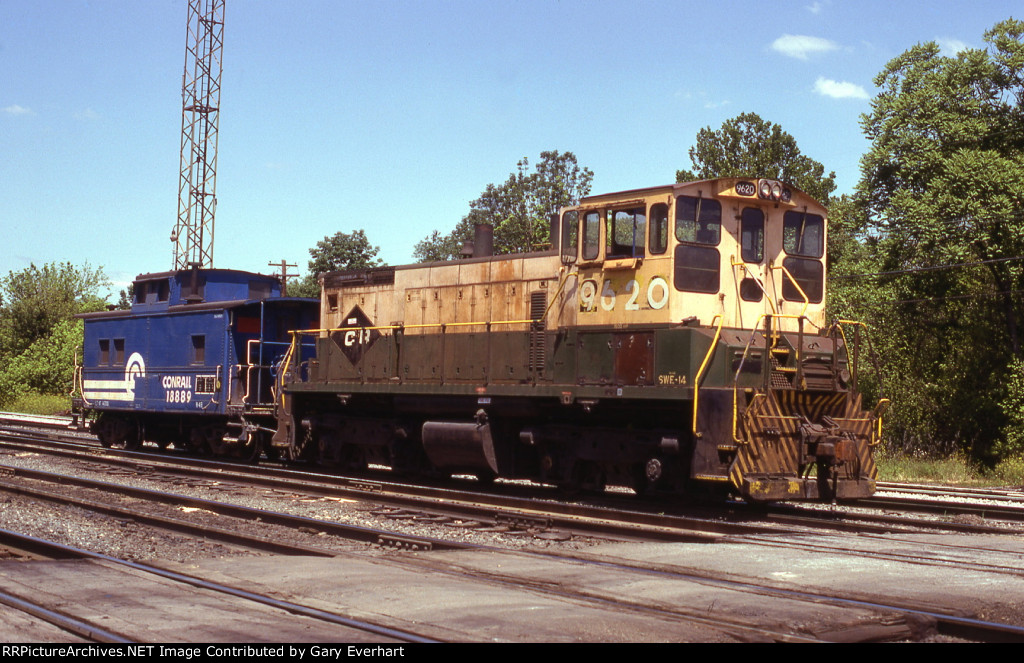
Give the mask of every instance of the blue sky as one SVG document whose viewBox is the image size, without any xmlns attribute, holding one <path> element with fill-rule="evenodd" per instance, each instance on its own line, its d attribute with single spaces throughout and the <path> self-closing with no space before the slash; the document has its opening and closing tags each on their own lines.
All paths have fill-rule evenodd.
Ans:
<svg viewBox="0 0 1024 663">
<path fill-rule="evenodd" d="M 450 231 L 487 184 L 503 182 L 522 156 L 534 163 L 543 150 L 572 151 L 594 174 L 593 193 L 668 183 L 685 166 L 698 130 L 752 111 L 794 135 L 802 151 L 837 173 L 838 193 L 850 192 L 859 178 L 859 158 L 869 148 L 858 123 L 875 92 L 872 80 L 891 59 L 917 43 L 934 40 L 950 51 L 984 45 L 983 32 L 1022 9 L 1018 1 L 893 2 L 824 0 L 795 2 L 604 0 L 443 1 L 439 0 L 226 0 L 214 266 L 268 272 L 283 258 L 305 270 L 309 248 L 326 235 L 363 228 L 389 264 L 408 263 L 415 243 L 434 230 Z M 0 274 L 57 260 L 102 267 L 118 290 L 139 274 L 172 268 L 171 233 L 177 211 L 186 0 L 0 0 Z"/>
</svg>

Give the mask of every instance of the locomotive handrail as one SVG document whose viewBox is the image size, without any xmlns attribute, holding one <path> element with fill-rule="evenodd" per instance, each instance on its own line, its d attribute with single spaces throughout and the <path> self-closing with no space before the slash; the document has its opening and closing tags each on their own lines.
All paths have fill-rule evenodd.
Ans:
<svg viewBox="0 0 1024 663">
<path fill-rule="evenodd" d="M 754 340 L 761 331 L 759 327 L 763 318 L 769 318 L 769 325 L 775 318 L 798 319 L 802 322 L 805 318 L 810 322 L 804 315 L 786 314 L 769 314 L 765 313 L 760 316 L 753 326 L 750 337 L 745 347 L 736 371 L 734 375 L 733 386 L 734 397 L 733 402 L 732 433 L 734 442 L 738 444 L 747 444 L 746 440 L 739 438 L 737 434 L 737 424 L 739 412 L 738 399 L 738 380 L 751 347 Z M 767 355 L 770 351 L 767 340 L 774 332 L 773 326 L 766 332 L 765 355 L 762 360 L 766 364 L 770 361 Z M 799 367 L 801 361 L 800 352 L 802 348 L 797 348 L 796 359 Z M 802 323 L 801 326 L 800 324 L 802 339 Z M 802 341 L 797 344 L 802 346 Z"/>
<path fill-rule="evenodd" d="M 692 423 L 692 427 L 695 437 L 701 437 L 697 430 L 698 422 L 698 413 L 700 382 L 704 372 L 717 346 L 721 333 L 724 322 L 724 315 L 718 314 L 711 321 L 712 326 L 718 319 L 718 324 L 715 335 L 702 363 L 694 379 L 694 397 Z"/>
<path fill-rule="evenodd" d="M 483 321 L 436 323 L 425 323 L 351 327 L 324 328 L 301 330 L 296 330 L 290 333 L 308 335 L 358 330 L 367 331 L 399 330 L 429 328 L 433 327 L 440 328 L 462 326 L 479 326 L 509 324 L 531 324 L 537 321 L 530 319 L 523 320 Z"/>
<path fill-rule="evenodd" d="M 804 306 L 799 317 L 804 317 L 809 306 L 809 298 L 793 276 L 784 265 L 775 265 L 773 264 L 769 267 L 774 270 L 779 270 L 783 272 L 786 277 L 787 276 L 804 300 Z"/>
<path fill-rule="evenodd" d="M 579 276 L 578 271 L 571 271 L 566 274 L 564 278 L 560 280 L 560 284 L 559 285 L 547 306 L 540 320 L 546 320 L 548 313 L 562 291 L 570 276 L 575 276 L 578 280 Z M 565 268 L 564 266 L 559 270 L 564 272 Z"/>
<path fill-rule="evenodd" d="M 847 349 L 848 364 L 851 368 L 851 381 L 854 391 L 858 390 L 859 374 L 859 335 L 855 336 L 854 351 L 854 357 L 850 361 L 849 352 L 849 345 L 843 325 L 851 325 L 855 327 L 855 331 L 862 327 L 864 331 L 872 361 L 875 365 L 876 371 L 881 375 L 877 365 L 877 359 L 871 341 L 868 325 L 862 321 L 843 319 L 836 319 L 833 324 L 833 328 L 837 329 L 842 336 L 843 342 Z M 882 442 L 883 413 L 891 406 L 891 400 L 881 395 L 872 413 L 876 420 L 872 433 L 873 440 L 869 443 L 873 448 Z M 884 392 L 883 385 L 880 380 L 880 391 Z"/>
</svg>

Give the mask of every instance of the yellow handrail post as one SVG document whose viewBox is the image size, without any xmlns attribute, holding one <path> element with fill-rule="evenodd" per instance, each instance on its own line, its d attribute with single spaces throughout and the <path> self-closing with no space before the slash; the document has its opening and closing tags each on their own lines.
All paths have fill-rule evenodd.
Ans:
<svg viewBox="0 0 1024 663">
<path fill-rule="evenodd" d="M 698 417 L 699 395 L 700 382 L 707 366 L 717 347 L 718 340 L 719 340 L 724 322 L 724 315 L 716 315 L 712 322 L 713 325 L 717 318 L 718 324 L 714 337 L 694 380 L 694 393 L 692 423 L 692 430 L 696 438 L 702 436 L 698 431 Z"/>
</svg>

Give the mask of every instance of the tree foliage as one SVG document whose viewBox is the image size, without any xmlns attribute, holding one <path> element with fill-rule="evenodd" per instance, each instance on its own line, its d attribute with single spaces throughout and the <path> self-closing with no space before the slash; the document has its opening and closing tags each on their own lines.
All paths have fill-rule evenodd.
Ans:
<svg viewBox="0 0 1024 663">
<path fill-rule="evenodd" d="M 525 157 L 518 162 L 516 171 L 501 185 L 488 184 L 480 196 L 470 203 L 470 210 L 449 234 L 443 235 L 437 230 L 417 244 L 414 250 L 414 259 L 418 262 L 455 259 L 459 257 L 464 242 L 472 240 L 475 224 L 488 223 L 494 227 L 494 248 L 497 255 L 533 251 L 549 242 L 549 218 L 562 207 L 573 205 L 590 192 L 593 173 L 589 168 L 579 166 L 576 156 L 572 152 L 544 151 L 532 172 Z"/>
<path fill-rule="evenodd" d="M 93 269 L 88 265 L 76 267 L 69 263 L 50 263 L 40 268 L 33 264 L 28 269 L 10 273 L 0 281 L 0 405 L 20 394 L 30 392 L 49 394 L 65 393 L 70 384 L 76 352 L 80 353 L 82 344 L 82 324 L 72 317 L 79 313 L 102 310 L 106 303 L 98 294 L 101 287 L 109 284 L 101 269 Z"/>
<path fill-rule="evenodd" d="M 1019 427 L 1024 418 L 1007 416 L 1024 396 L 1019 391 L 1024 291 L 1024 201 L 1024 23 L 1007 19 L 985 34 L 986 49 L 967 49 L 952 57 L 941 55 L 937 43 L 919 44 L 892 60 L 874 81 L 880 90 L 861 124 L 873 144 L 862 160 L 862 175 L 856 197 L 865 237 L 873 242 L 875 277 L 832 288 L 842 298 L 858 287 L 861 301 L 847 303 L 880 330 L 880 348 L 895 403 L 891 423 L 898 439 L 939 448 L 961 447 L 981 458 L 1013 450 L 996 445 L 1013 424 Z"/>
<path fill-rule="evenodd" d="M 289 288 L 289 294 L 293 296 L 316 297 L 320 295 L 318 276 L 327 272 L 383 266 L 383 261 L 378 257 L 379 247 L 371 245 L 362 229 L 347 233 L 339 231 L 332 236 L 326 236 L 308 251 L 311 257 L 308 263 L 308 274 L 296 285 Z"/>
<path fill-rule="evenodd" d="M 823 165 L 801 153 L 793 136 L 786 132 L 778 125 L 764 120 L 755 113 L 743 113 L 727 121 L 716 132 L 708 126 L 698 132 L 696 144 L 688 151 L 694 170 L 677 170 L 676 181 L 682 182 L 719 177 L 744 177 L 778 179 L 794 185 L 824 203 L 835 189 L 835 172 L 830 172 L 826 177 Z"/>
<path fill-rule="evenodd" d="M 334 236 L 326 237 L 317 243 L 316 247 L 310 249 L 311 258 L 308 264 L 308 268 L 311 273 L 318 274 L 334 271 L 374 267 L 383 265 L 382 260 L 378 257 L 379 247 L 371 245 L 363 230 L 357 230 L 351 233 L 337 232 Z"/>
</svg>

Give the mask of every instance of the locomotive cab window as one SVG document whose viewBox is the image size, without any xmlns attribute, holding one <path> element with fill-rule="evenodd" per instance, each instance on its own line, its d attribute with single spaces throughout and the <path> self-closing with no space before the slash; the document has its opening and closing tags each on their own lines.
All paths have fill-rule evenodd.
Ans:
<svg viewBox="0 0 1024 663">
<path fill-rule="evenodd" d="M 668 205 L 663 203 L 659 203 L 651 206 L 650 212 L 649 247 L 651 254 L 663 254 L 667 250 L 668 240 Z"/>
<path fill-rule="evenodd" d="M 764 258 L 764 215 L 761 209 L 748 207 L 743 210 L 741 220 L 741 253 L 743 261 L 749 263 L 761 263 Z"/>
<path fill-rule="evenodd" d="M 783 265 L 806 295 L 809 303 L 820 303 L 823 297 L 824 287 L 824 276 L 823 263 L 819 260 L 788 257 L 783 260 Z M 783 280 L 782 294 L 785 299 L 800 302 L 804 300 L 797 288 L 788 277 Z"/>
<path fill-rule="evenodd" d="M 814 258 L 821 258 L 824 253 L 824 221 L 821 216 L 793 210 L 785 212 L 783 223 L 783 248 L 788 255 L 800 256 Z"/>
<path fill-rule="evenodd" d="M 561 258 L 563 264 L 570 264 L 574 262 L 578 247 L 579 223 L 579 213 L 575 210 L 568 210 L 563 215 L 561 225 Z"/>
<path fill-rule="evenodd" d="M 606 238 L 606 257 L 611 258 L 635 258 L 644 256 L 644 251 L 646 228 L 646 216 L 644 207 L 638 207 L 625 210 L 608 211 L 608 224 Z"/>
<path fill-rule="evenodd" d="M 681 242 L 687 242 L 715 246 L 719 245 L 721 233 L 721 205 L 717 200 L 686 196 L 679 196 L 676 201 L 675 236 Z"/>
<path fill-rule="evenodd" d="M 704 293 L 714 293 L 720 290 L 720 269 L 721 257 L 717 247 L 721 237 L 721 205 L 717 200 L 686 196 L 679 196 L 676 200 L 675 227 L 676 240 L 684 243 L 677 246 L 674 255 L 674 286 L 677 290 Z"/>
<path fill-rule="evenodd" d="M 596 211 L 591 211 L 584 214 L 583 227 L 583 243 L 582 256 L 583 260 L 595 260 L 598 258 L 600 249 L 600 214 Z"/>
<path fill-rule="evenodd" d="M 676 247 L 674 257 L 674 285 L 677 290 L 702 293 L 717 293 L 720 288 L 720 255 L 717 248 L 711 247 L 681 244 Z"/>
</svg>

